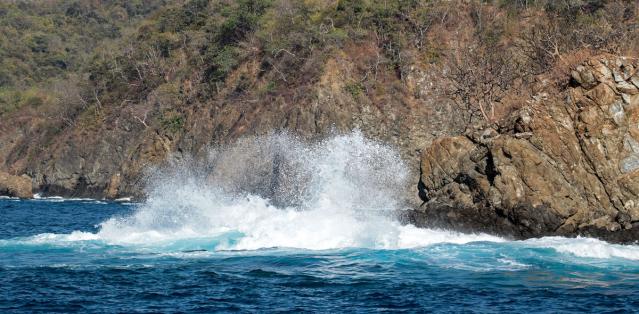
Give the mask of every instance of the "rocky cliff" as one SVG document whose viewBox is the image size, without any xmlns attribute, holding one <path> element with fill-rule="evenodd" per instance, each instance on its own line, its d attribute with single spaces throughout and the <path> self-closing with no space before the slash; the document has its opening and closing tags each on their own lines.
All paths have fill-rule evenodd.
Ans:
<svg viewBox="0 0 639 314">
<path fill-rule="evenodd" d="M 431 77 L 436 78 L 437 71 L 429 72 L 430 65 L 416 65 L 407 70 L 401 82 L 392 72 L 379 69 L 376 86 L 367 93 L 364 89 L 353 91 L 351 82 L 355 82 L 369 69 L 362 63 L 373 58 L 380 52 L 377 47 L 371 45 L 364 47 L 348 46 L 326 61 L 317 81 L 302 82 L 288 89 L 266 94 L 258 88 L 266 80 L 260 77 L 258 64 L 252 62 L 240 67 L 229 76 L 227 88 L 221 89 L 216 98 L 165 108 L 166 96 L 159 92 L 154 92 L 141 104 L 126 104 L 104 109 L 99 117 L 88 112 L 71 125 L 46 126 L 52 120 L 42 117 L 56 113 L 21 111 L 6 116 L 0 126 L 0 160 L 4 165 L 0 169 L 15 175 L 26 175 L 32 178 L 34 194 L 98 198 L 143 197 L 145 170 L 162 163 L 169 155 L 177 158 L 206 156 L 209 148 L 231 143 L 243 137 L 263 135 L 284 130 L 312 141 L 332 134 L 359 129 L 368 137 L 388 143 L 398 148 L 411 165 L 415 185 L 418 177 L 418 148 L 426 146 L 438 135 L 458 133 L 458 126 L 454 108 L 451 103 L 433 96 Z M 235 89 L 238 84 L 248 84 L 254 87 L 239 95 Z M 407 198 L 418 202 L 410 185 L 406 187 Z"/>
<path fill-rule="evenodd" d="M 454 28 L 464 28 L 465 37 L 455 36 L 454 44 L 474 40 L 472 16 L 469 12 L 450 14 L 448 2 L 383 3 L 372 2 L 215 0 L 165 1 L 151 0 L 136 4 L 56 0 L 43 6 L 25 3 L 0 5 L 0 56 L 0 170 L 15 176 L 31 177 L 34 192 L 46 195 L 105 198 L 143 196 L 145 170 L 158 165 L 171 156 L 178 158 L 205 156 L 209 148 L 234 142 L 243 137 L 257 136 L 284 130 L 307 139 L 317 139 L 333 133 L 360 129 L 366 136 L 397 146 L 406 160 L 412 160 L 415 185 L 418 177 L 418 149 L 427 145 L 438 135 L 457 133 L 459 124 L 454 106 L 434 93 L 443 70 L 442 51 L 451 39 L 440 34 L 457 32 Z M 90 44 L 101 36 L 108 38 L 98 45 Z M 467 2 L 467 10 L 480 8 Z M 105 28 L 109 34 L 97 33 Z"/>
<path fill-rule="evenodd" d="M 635 170 L 639 165 L 638 95 L 637 60 L 612 56 L 636 55 L 639 50 L 639 4 L 635 1 L 532 1 L 362 1 L 148 0 L 138 3 L 53 0 L 44 4 L 0 2 L 0 155 L 0 195 L 27 197 L 32 193 L 95 198 L 143 197 L 146 173 L 169 159 L 204 159 L 213 148 L 281 131 L 311 141 L 357 129 L 365 136 L 395 146 L 412 169 L 412 180 L 406 188 L 405 204 L 417 208 L 408 217 L 418 225 L 507 234 L 520 238 L 551 234 L 588 234 L 620 241 L 637 239 L 639 216 Z M 279 172 L 277 156 L 242 158 L 260 169 L 255 192 L 276 201 L 265 186 Z M 582 61 L 605 53 L 578 66 Z"/>
<path fill-rule="evenodd" d="M 639 63 L 637 59 L 599 55 L 572 70 L 570 85 L 564 90 L 556 90 L 540 87 L 527 106 L 515 113 L 501 126 L 478 128 L 461 136 L 439 138 L 421 154 L 421 175 L 419 185 L 419 193 L 425 204 L 411 216 L 420 225 L 447 227 L 469 231 L 484 231 L 522 238 L 550 235 L 588 235 L 622 242 L 639 240 Z"/>
</svg>

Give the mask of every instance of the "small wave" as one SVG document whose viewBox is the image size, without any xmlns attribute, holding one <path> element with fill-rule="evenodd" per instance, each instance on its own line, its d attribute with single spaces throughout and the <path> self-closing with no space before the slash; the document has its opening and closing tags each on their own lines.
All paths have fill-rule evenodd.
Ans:
<svg viewBox="0 0 639 314">
<path fill-rule="evenodd" d="M 98 235 L 93 233 L 77 231 L 75 231 L 69 234 L 64 234 L 44 233 L 29 237 L 24 239 L 24 242 L 35 244 L 42 243 L 51 243 L 72 242 L 79 241 L 98 240 L 100 239 Z"/>
<path fill-rule="evenodd" d="M 523 241 L 528 246 L 536 247 L 551 248 L 558 252 L 571 254 L 579 257 L 604 259 L 607 258 L 621 258 L 631 260 L 639 260 L 639 245 L 628 245 L 612 244 L 598 239 L 581 237 L 574 238 L 554 237 L 544 237 L 537 239 L 531 239 Z"/>
<path fill-rule="evenodd" d="M 106 244 L 102 242 L 97 234 L 87 232 L 75 231 L 68 234 L 63 234 L 45 233 L 27 237 L 8 239 L 0 239 L 0 252 L 27 251 L 33 251 L 67 249 L 71 250 L 78 249 L 84 249 L 88 247 L 94 248 L 100 250 L 106 247 Z"/>
<path fill-rule="evenodd" d="M 497 261 L 507 266 L 509 266 L 513 268 L 513 270 L 525 269 L 528 268 L 532 267 L 532 265 L 519 262 L 515 260 L 508 258 L 498 258 Z"/>
<path fill-rule="evenodd" d="M 34 194 L 33 196 L 33 200 L 37 201 L 48 202 L 88 202 L 96 204 L 108 204 L 108 202 L 103 199 L 101 200 L 90 198 L 67 198 L 60 196 L 43 196 L 40 194 Z"/>
<path fill-rule="evenodd" d="M 57 202 L 63 202 L 65 199 L 63 197 L 59 196 L 42 196 L 41 194 L 37 193 L 33 195 L 33 199 L 36 200 L 44 201 Z"/>
</svg>

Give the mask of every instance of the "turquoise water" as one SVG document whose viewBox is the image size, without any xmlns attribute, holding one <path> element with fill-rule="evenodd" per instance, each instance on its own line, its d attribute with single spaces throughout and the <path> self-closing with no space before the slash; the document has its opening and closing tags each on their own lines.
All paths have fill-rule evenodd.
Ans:
<svg viewBox="0 0 639 314">
<path fill-rule="evenodd" d="M 430 231 L 437 239 L 422 246 L 407 248 L 344 247 L 329 249 L 314 249 L 278 247 L 234 250 L 229 247 L 240 244 L 247 234 L 233 230 L 203 237 L 179 237 L 157 241 L 124 241 L 100 233 L 111 217 L 136 217 L 147 205 L 79 200 L 42 199 L 33 201 L 0 200 L 0 312 L 173 312 L 252 311 L 365 312 L 375 311 L 500 312 L 589 312 L 606 313 L 635 311 L 639 305 L 639 247 L 614 245 L 590 239 L 549 238 L 525 241 L 507 241 L 486 236 L 473 236 L 441 231 Z"/>
<path fill-rule="evenodd" d="M 544 238 L 516 242 L 485 234 L 463 234 L 444 230 L 422 229 L 400 223 L 396 217 L 402 211 L 409 174 L 408 168 L 394 148 L 365 138 L 360 132 L 353 132 L 310 144 L 285 133 L 239 141 L 231 146 L 212 149 L 206 159 L 196 161 L 183 157 L 163 168 L 150 169 L 145 179 L 147 200 L 138 204 L 75 199 L 45 198 L 25 201 L 8 199 L 0 200 L 0 313 L 25 312 L 219 312 L 367 312 L 390 311 L 421 312 L 594 312 L 598 313 L 633 312 L 639 305 L 639 246 L 615 245 L 592 239 Z"/>
</svg>

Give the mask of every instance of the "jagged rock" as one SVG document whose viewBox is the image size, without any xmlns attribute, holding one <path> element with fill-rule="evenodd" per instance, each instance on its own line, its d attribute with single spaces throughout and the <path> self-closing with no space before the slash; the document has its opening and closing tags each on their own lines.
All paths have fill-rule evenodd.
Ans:
<svg viewBox="0 0 639 314">
<path fill-rule="evenodd" d="M 628 157 L 623 159 L 620 163 L 620 169 L 622 173 L 628 173 L 633 171 L 639 168 L 639 157 L 635 154 L 633 154 Z"/>
<path fill-rule="evenodd" d="M 629 82 L 623 81 L 618 83 L 617 83 L 616 87 L 618 88 L 616 89 L 622 93 L 633 95 L 639 93 L 639 89 Z"/>
<path fill-rule="evenodd" d="M 584 86 L 592 87 L 596 85 L 597 81 L 591 70 L 583 66 L 578 66 L 576 70 L 572 72 L 572 77 L 580 84 Z"/>
<path fill-rule="evenodd" d="M 0 171 L 0 195 L 23 198 L 33 198 L 32 187 L 32 183 L 30 178 L 26 176 L 19 176 L 11 175 Z"/>
<path fill-rule="evenodd" d="M 587 63 L 592 68 L 592 72 L 597 81 L 601 83 L 613 80 L 612 73 L 610 69 L 605 65 L 597 59 L 594 59 Z M 584 86 L 584 88 L 589 88 L 589 86 Z"/>
<path fill-rule="evenodd" d="M 531 106 L 513 114 L 506 126 L 500 128 L 497 135 L 492 129 L 480 130 L 466 136 L 438 139 L 421 155 L 420 195 L 429 195 L 427 202 L 411 216 L 418 225 L 448 227 L 469 231 L 485 231 L 523 238 L 550 235 L 589 235 L 620 242 L 639 241 L 639 109 L 634 104 L 635 90 L 630 80 L 639 63 L 637 59 L 622 59 L 606 56 L 593 59 L 577 68 L 571 75 L 580 85 L 546 100 L 541 99 L 532 102 Z"/>
</svg>

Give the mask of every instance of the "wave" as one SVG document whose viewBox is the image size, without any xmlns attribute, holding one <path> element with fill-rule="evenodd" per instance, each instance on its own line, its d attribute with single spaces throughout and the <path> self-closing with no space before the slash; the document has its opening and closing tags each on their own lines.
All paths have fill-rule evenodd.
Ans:
<svg viewBox="0 0 639 314">
<path fill-rule="evenodd" d="M 133 204 L 130 197 L 122 198 L 111 201 L 105 199 L 83 198 L 72 197 L 52 196 L 43 196 L 37 192 L 30 201 L 49 202 L 88 202 L 96 204 L 109 204 L 110 202 L 114 202 L 124 204 Z M 20 199 L 18 198 L 9 198 L 12 199 Z M 4 199 L 1 196 L 0 199 Z"/>
<path fill-rule="evenodd" d="M 500 241 L 497 237 L 479 234 L 469 235 L 446 231 L 419 229 L 409 225 L 402 225 L 395 217 L 401 205 L 401 194 L 408 177 L 407 167 L 396 151 L 390 147 L 363 137 L 360 132 L 336 136 L 312 145 L 290 135 L 282 134 L 244 140 L 233 146 L 213 150 L 204 165 L 192 160 L 181 160 L 161 169 L 156 169 L 152 177 L 147 201 L 139 206 L 132 216 L 121 218 L 112 218 L 102 224 L 98 235 L 110 243 L 138 245 L 174 241 L 182 239 L 219 237 L 228 233 L 241 235 L 237 240 L 219 244 L 217 250 L 250 250 L 273 247 L 286 247 L 318 250 L 353 247 L 394 249 L 423 246 L 440 242 L 463 243 L 474 241 Z"/>
<path fill-rule="evenodd" d="M 542 237 L 544 238 L 532 239 L 521 241 L 528 246 L 535 247 L 550 248 L 560 253 L 568 253 L 579 257 L 604 259 L 607 258 L 622 258 L 632 260 L 639 260 L 639 245 L 628 245 L 612 244 L 607 242 L 592 238 L 576 237 L 578 238 L 550 237 Z"/>
<path fill-rule="evenodd" d="M 355 248 L 391 250 L 435 247 L 445 244 L 475 247 L 483 242 L 496 251 L 548 249 L 560 254 L 586 258 L 639 260 L 639 246 L 610 244 L 596 239 L 551 237 L 521 241 L 512 241 L 485 234 L 467 234 L 445 230 L 425 229 L 401 223 L 396 217 L 401 213 L 403 193 L 409 177 L 406 164 L 392 147 L 367 139 L 359 131 L 349 134 L 336 136 L 311 144 L 285 133 L 240 140 L 234 145 L 212 149 L 204 160 L 184 158 L 174 159 L 164 167 L 154 169 L 148 176 L 147 201 L 135 205 L 133 213 L 124 217 L 113 217 L 101 223 L 97 233 L 75 232 L 68 234 L 43 234 L 21 239 L 0 240 L 0 247 L 27 245 L 75 246 L 84 243 L 168 252 L 195 251 L 257 250 L 268 248 L 286 248 L 310 250 L 325 250 Z M 507 254 L 495 258 L 507 267 L 524 268 L 529 264 Z"/>
<path fill-rule="evenodd" d="M 549 261 L 570 264 L 586 264 L 597 265 L 597 260 L 605 261 L 616 260 L 639 261 L 639 246 L 612 244 L 592 238 L 578 238 L 548 237 L 518 241 L 512 241 L 488 235 L 476 234 L 465 234 L 443 230 L 421 229 L 405 225 L 406 230 L 400 231 L 401 236 L 391 239 L 402 239 L 397 242 L 387 243 L 360 242 L 352 246 L 353 241 L 339 243 L 331 241 L 310 245 L 296 241 L 282 240 L 280 245 L 272 245 L 279 242 L 255 241 L 241 232 L 231 231 L 209 236 L 186 234 L 170 237 L 157 238 L 150 241 L 142 241 L 142 234 L 131 235 L 134 238 L 123 237 L 116 241 L 99 233 L 74 231 L 68 234 L 45 233 L 28 237 L 0 240 L 0 250 L 6 253 L 13 251 L 32 251 L 68 249 L 86 252 L 93 250 L 100 252 L 108 251 L 112 253 L 151 253 L 160 256 L 186 257 L 191 258 L 226 252 L 255 252 L 252 254 L 266 254 L 274 249 L 280 252 L 326 251 L 360 249 L 413 251 L 418 254 L 417 258 L 424 258 L 436 264 L 447 267 L 479 270 L 483 271 L 492 269 L 511 270 L 526 269 Z"/>
</svg>

